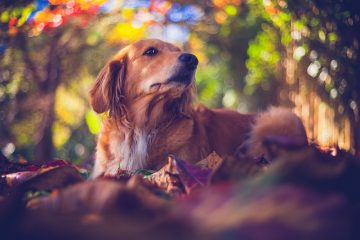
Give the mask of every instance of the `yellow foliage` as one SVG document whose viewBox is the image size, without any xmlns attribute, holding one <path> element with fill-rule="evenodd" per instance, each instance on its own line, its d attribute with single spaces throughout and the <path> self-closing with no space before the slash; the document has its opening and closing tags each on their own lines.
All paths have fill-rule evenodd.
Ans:
<svg viewBox="0 0 360 240">
<path fill-rule="evenodd" d="M 85 119 L 90 132 L 95 135 L 99 133 L 100 132 L 101 124 L 101 117 L 93 111 L 91 110 L 89 110 L 86 112 Z"/>
<path fill-rule="evenodd" d="M 116 25 L 110 32 L 107 36 L 107 40 L 111 43 L 120 43 L 118 42 L 125 43 L 130 43 L 138 40 L 142 38 L 144 38 L 146 27 L 143 25 L 139 27 L 135 27 L 130 23 L 127 22 L 117 23 Z"/>
<path fill-rule="evenodd" d="M 70 126 L 75 127 L 81 124 L 85 113 L 85 108 L 86 104 L 83 99 L 78 96 L 73 92 L 67 89 L 62 85 L 57 89 L 56 96 L 55 111 L 57 119 L 62 122 Z"/>
<path fill-rule="evenodd" d="M 201 65 L 202 64 L 206 64 L 208 61 L 204 48 L 204 43 L 197 35 L 193 34 L 192 33 L 189 37 L 189 42 L 188 40 L 189 47 L 191 52 L 196 55 Z"/>
<path fill-rule="evenodd" d="M 18 19 L 17 23 L 17 27 L 22 26 L 26 21 L 28 19 L 34 8 L 34 5 L 31 4 L 29 5 L 23 9 L 21 17 Z"/>
<path fill-rule="evenodd" d="M 121 12 L 121 16 L 126 20 L 130 20 L 134 19 L 135 14 L 134 9 L 130 8 L 123 8 Z"/>
<path fill-rule="evenodd" d="M 53 142 L 55 147 L 58 148 L 62 147 L 69 139 L 71 135 L 71 129 L 68 127 L 64 125 L 59 123 L 60 122 L 55 122 L 52 129 L 53 131 Z"/>
<path fill-rule="evenodd" d="M 67 0 L 49 0 L 49 2 L 53 5 L 72 4 L 76 3 L 75 4 L 79 5 L 81 10 L 86 10 L 93 6 L 99 6 L 103 4 L 109 0 L 90 0 L 92 1 L 86 0 L 77 0 L 73 1 Z"/>
</svg>

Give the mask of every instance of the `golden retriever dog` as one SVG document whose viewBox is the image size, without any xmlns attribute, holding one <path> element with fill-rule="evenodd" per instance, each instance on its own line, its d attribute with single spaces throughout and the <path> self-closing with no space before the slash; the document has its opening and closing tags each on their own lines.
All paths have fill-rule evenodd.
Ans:
<svg viewBox="0 0 360 240">
<path fill-rule="evenodd" d="M 185 53 L 179 48 L 169 43 L 154 39 L 139 41 L 124 48 L 115 55 L 101 70 L 90 92 L 91 105 L 97 113 L 108 113 L 98 138 L 95 164 L 92 176 L 96 177 L 102 175 L 116 175 L 120 169 L 130 171 L 144 168 L 151 169 L 157 169 L 163 166 L 169 154 L 173 154 L 186 161 L 194 163 L 207 156 L 214 151 L 221 156 L 233 155 L 238 147 L 247 143 L 249 147 L 248 154 L 255 157 L 266 153 L 262 144 L 266 136 L 276 135 L 300 139 L 305 144 L 307 140 L 305 129 L 300 119 L 288 109 L 280 108 L 273 108 L 261 114 L 242 114 L 235 111 L 223 109 L 209 109 L 203 106 L 194 108 L 192 104 L 195 88 L 194 75 L 199 61 L 193 54 Z"/>
</svg>

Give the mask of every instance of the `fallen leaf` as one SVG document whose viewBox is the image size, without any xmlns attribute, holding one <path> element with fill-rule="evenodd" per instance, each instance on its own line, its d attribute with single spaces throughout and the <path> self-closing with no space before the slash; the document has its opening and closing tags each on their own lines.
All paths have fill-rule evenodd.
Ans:
<svg viewBox="0 0 360 240">
<path fill-rule="evenodd" d="M 183 184 L 180 179 L 175 158 L 170 156 L 169 158 L 168 156 L 168 162 L 166 165 L 156 172 L 148 176 L 143 177 L 152 184 L 165 191 L 171 195 L 180 195 L 185 193 L 185 189 Z"/>
<path fill-rule="evenodd" d="M 193 165 L 186 162 L 172 155 L 168 157 L 168 163 L 162 168 L 158 171 L 150 175 L 145 177 L 149 181 L 172 195 L 184 194 L 184 193 L 188 194 L 193 190 L 198 187 L 204 186 L 208 184 L 212 169 L 199 165 Z"/>
<path fill-rule="evenodd" d="M 209 168 L 215 170 L 222 164 L 223 160 L 216 152 L 212 152 L 212 153 L 207 156 L 207 157 L 196 163 L 197 166 Z"/>
</svg>

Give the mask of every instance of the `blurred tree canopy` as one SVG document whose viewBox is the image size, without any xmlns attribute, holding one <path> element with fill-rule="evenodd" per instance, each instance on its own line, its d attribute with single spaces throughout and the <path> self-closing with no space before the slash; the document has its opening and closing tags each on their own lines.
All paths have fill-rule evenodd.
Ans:
<svg viewBox="0 0 360 240">
<path fill-rule="evenodd" d="M 133 0 L 129 1 L 113 0 L 23 0 L 14 2 L 6 0 L 0 3 L 0 146 L 4 154 L 13 158 L 21 157 L 40 162 L 56 157 L 79 162 L 90 159 L 94 151 L 95 135 L 99 131 L 101 118 L 91 111 L 87 102 L 87 92 L 97 73 L 109 57 L 122 46 L 145 37 L 161 38 L 179 45 L 197 55 L 201 64 L 196 76 L 198 87 L 198 101 L 213 107 L 225 106 L 243 111 L 256 111 L 264 109 L 272 104 L 281 104 L 297 108 L 305 122 L 310 137 L 325 144 L 336 144 L 360 153 L 360 124 L 358 107 L 360 103 L 359 60 L 360 10 L 356 0 L 344 0 L 336 2 L 328 0 L 229 0 L 195 1 Z M 324 118 L 330 118 L 332 127 L 328 130 L 329 123 Z"/>
</svg>

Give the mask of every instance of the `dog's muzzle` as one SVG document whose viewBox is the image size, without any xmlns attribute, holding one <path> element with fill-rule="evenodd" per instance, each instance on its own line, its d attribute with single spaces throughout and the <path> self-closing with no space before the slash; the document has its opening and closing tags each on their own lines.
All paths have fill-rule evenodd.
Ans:
<svg viewBox="0 0 360 240">
<path fill-rule="evenodd" d="M 169 78 L 168 82 L 175 82 L 185 84 L 190 84 L 194 76 L 194 74 L 198 64 L 198 60 L 196 56 L 192 54 L 187 53 L 183 53 L 178 57 L 178 61 L 181 63 L 180 66 L 174 75 L 170 78 Z"/>
</svg>

